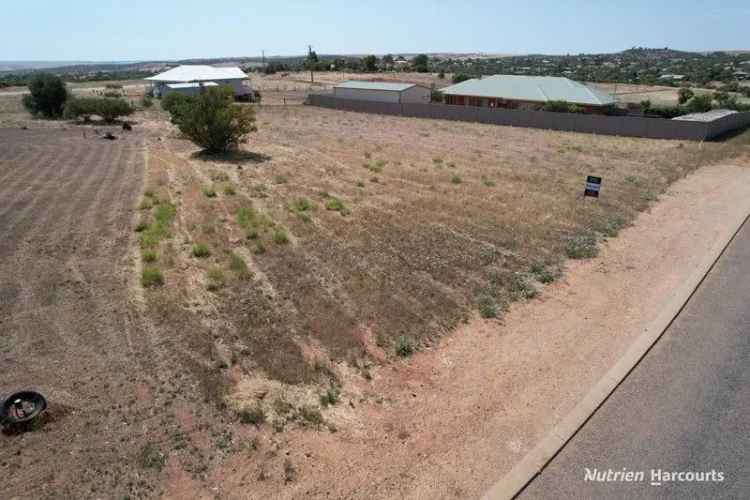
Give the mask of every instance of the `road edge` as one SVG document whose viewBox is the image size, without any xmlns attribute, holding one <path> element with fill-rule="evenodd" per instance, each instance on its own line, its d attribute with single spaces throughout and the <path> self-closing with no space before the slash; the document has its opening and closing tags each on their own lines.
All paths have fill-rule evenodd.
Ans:
<svg viewBox="0 0 750 500">
<path fill-rule="evenodd" d="M 701 263 L 680 288 L 674 292 L 658 317 L 649 324 L 623 355 L 605 374 L 563 420 L 558 424 L 519 462 L 504 476 L 490 487 L 482 497 L 482 500 L 510 500 L 520 494 L 543 470 L 588 421 L 635 368 L 662 336 L 680 313 L 750 218 L 749 212 L 740 222 L 725 243 L 707 255 Z"/>
</svg>

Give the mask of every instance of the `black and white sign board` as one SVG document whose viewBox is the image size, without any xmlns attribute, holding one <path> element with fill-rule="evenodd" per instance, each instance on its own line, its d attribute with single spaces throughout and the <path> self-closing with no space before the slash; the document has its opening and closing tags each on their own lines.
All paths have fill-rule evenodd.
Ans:
<svg viewBox="0 0 750 500">
<path fill-rule="evenodd" d="M 591 197 L 598 198 L 601 189 L 602 179 L 601 177 L 591 176 L 587 176 L 586 186 L 584 194 L 584 197 Z"/>
</svg>

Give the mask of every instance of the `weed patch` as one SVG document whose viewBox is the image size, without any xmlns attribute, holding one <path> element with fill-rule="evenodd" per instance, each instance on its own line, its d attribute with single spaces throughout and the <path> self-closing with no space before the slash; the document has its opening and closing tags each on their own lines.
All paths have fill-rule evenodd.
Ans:
<svg viewBox="0 0 750 500">
<path fill-rule="evenodd" d="M 145 267 L 142 272 L 141 283 L 143 287 L 150 288 L 162 286 L 164 284 L 164 280 L 163 276 L 161 272 L 158 268 L 154 267 Z"/>
<path fill-rule="evenodd" d="M 397 355 L 401 357 L 408 357 L 412 355 L 416 352 L 416 345 L 414 339 L 411 337 L 402 335 L 396 339 L 395 350 Z"/>
<path fill-rule="evenodd" d="M 258 406 L 252 406 L 254 407 L 244 408 L 239 412 L 240 421 L 244 424 L 249 424 L 259 426 L 266 422 L 266 414 L 262 407 Z"/>
<path fill-rule="evenodd" d="M 226 280 L 224 274 L 222 270 L 218 268 L 213 268 L 207 272 L 206 277 L 206 284 L 207 290 L 212 291 L 217 291 L 221 289 L 225 286 Z"/>
<path fill-rule="evenodd" d="M 350 212 L 342 200 L 334 197 L 330 197 L 327 201 L 325 206 L 327 210 L 331 211 L 335 211 L 339 212 L 343 216 L 348 215 Z"/>
<path fill-rule="evenodd" d="M 197 258 L 205 258 L 210 256 L 211 254 L 210 250 L 207 245 L 202 243 L 199 243 L 192 246 L 192 255 Z"/>
<path fill-rule="evenodd" d="M 595 234 L 589 231 L 583 231 L 569 238 L 565 246 L 565 251 L 567 256 L 572 259 L 582 259 L 593 258 L 598 255 L 598 248 Z"/>
</svg>

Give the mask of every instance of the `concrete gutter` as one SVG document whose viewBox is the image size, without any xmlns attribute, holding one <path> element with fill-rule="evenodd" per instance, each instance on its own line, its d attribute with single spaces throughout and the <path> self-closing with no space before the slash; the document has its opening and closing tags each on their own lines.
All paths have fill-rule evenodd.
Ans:
<svg viewBox="0 0 750 500">
<path fill-rule="evenodd" d="M 750 217 L 748 214 L 740 223 L 738 227 L 725 244 L 713 253 L 708 255 L 688 278 L 680 289 L 675 291 L 673 295 L 658 317 L 648 326 L 620 359 L 593 387 L 588 393 L 560 423 L 545 437 L 509 472 L 492 486 L 483 496 L 482 500 L 502 500 L 515 498 L 546 466 L 578 432 L 633 370 L 662 336 L 682 310 Z"/>
</svg>

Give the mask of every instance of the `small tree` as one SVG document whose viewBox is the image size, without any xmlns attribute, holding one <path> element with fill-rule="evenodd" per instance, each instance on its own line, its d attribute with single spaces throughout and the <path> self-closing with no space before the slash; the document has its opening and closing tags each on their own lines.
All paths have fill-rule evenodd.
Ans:
<svg viewBox="0 0 750 500">
<path fill-rule="evenodd" d="M 99 98 L 93 97 L 80 97 L 78 98 L 72 98 L 66 103 L 64 115 L 66 119 L 74 119 L 83 118 L 87 123 L 93 115 L 99 116 L 106 122 L 111 123 L 120 117 L 130 115 L 135 111 L 129 103 L 122 99 Z"/>
<path fill-rule="evenodd" d="M 457 84 L 471 79 L 471 77 L 465 74 L 461 73 L 458 73 L 453 75 L 452 80 L 453 84 Z"/>
<path fill-rule="evenodd" d="M 64 82 L 57 76 L 50 74 L 39 74 L 34 76 L 28 85 L 30 94 L 23 97 L 23 104 L 26 109 L 34 115 L 40 115 L 52 118 L 61 116 L 63 114 L 65 103 L 68 98 L 67 90 Z"/>
<path fill-rule="evenodd" d="M 428 67 L 429 61 L 428 56 L 424 54 L 419 54 L 421 55 L 416 56 L 413 61 L 413 65 L 416 71 L 421 73 L 425 73 L 429 71 L 429 65 Z"/>
<path fill-rule="evenodd" d="M 210 153 L 220 153 L 238 147 L 239 143 L 244 143 L 248 134 L 256 130 L 254 113 L 252 107 L 235 104 L 233 90 L 229 87 L 214 87 L 206 90 L 191 101 L 178 106 L 178 127 L 183 134 Z"/>
<path fill-rule="evenodd" d="M 362 64 L 366 72 L 377 72 L 377 66 L 378 60 L 376 56 L 372 55 L 368 55 L 362 59 Z"/>
<path fill-rule="evenodd" d="M 701 95 L 696 95 L 689 100 L 686 105 L 687 110 L 692 113 L 697 113 L 706 112 L 712 109 L 712 102 L 713 100 L 711 94 L 699 94 Z"/>
<path fill-rule="evenodd" d="M 97 105 L 97 114 L 103 118 L 108 123 L 112 123 L 118 118 L 131 115 L 134 111 L 133 107 L 128 102 L 123 99 L 118 98 L 118 99 L 105 98 L 103 99 L 99 99 Z"/>
<path fill-rule="evenodd" d="M 693 91 L 689 88 L 685 87 L 681 87 L 678 92 L 678 100 L 680 105 L 684 104 L 690 100 L 695 95 Z"/>
</svg>

